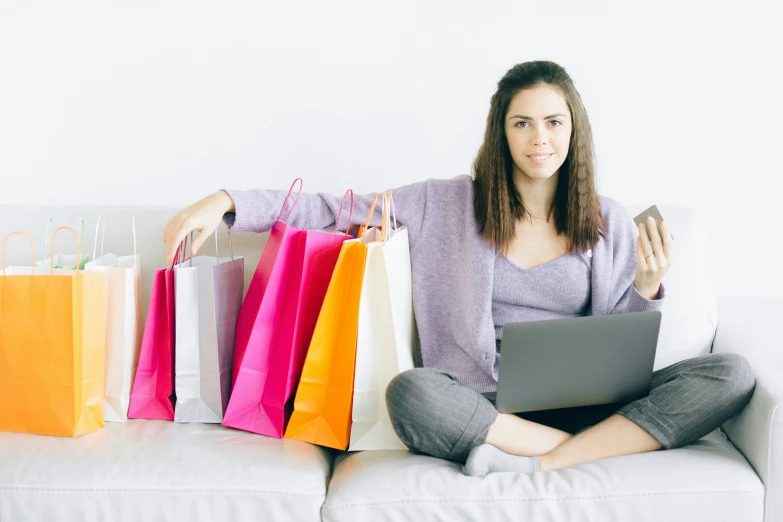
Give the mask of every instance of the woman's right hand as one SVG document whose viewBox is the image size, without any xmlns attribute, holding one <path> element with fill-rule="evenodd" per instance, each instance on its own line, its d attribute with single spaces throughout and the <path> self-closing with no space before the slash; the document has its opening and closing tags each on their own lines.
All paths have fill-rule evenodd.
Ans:
<svg viewBox="0 0 783 522">
<path fill-rule="evenodd" d="M 182 240 L 192 231 L 197 230 L 199 234 L 190 247 L 194 257 L 203 244 L 220 224 L 225 213 L 234 211 L 234 203 L 228 193 L 221 190 L 183 209 L 168 221 L 164 233 L 163 240 L 167 245 L 167 262 L 170 266 L 176 254 L 177 249 Z"/>
</svg>

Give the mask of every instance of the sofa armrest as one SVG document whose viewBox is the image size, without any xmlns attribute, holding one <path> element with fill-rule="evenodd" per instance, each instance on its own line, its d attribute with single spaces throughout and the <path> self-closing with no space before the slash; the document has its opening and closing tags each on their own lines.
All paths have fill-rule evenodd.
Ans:
<svg viewBox="0 0 783 522">
<path fill-rule="evenodd" d="M 748 405 L 738 414 L 721 426 L 731 441 L 747 458 L 765 485 L 765 522 L 783 520 L 783 411 L 780 406 L 783 401 L 783 338 L 780 331 L 783 320 L 783 299 L 771 298 L 721 296 L 718 300 L 718 324 L 712 348 L 712 352 L 735 353 L 743 355 L 753 368 L 756 378 L 756 388 Z"/>
</svg>

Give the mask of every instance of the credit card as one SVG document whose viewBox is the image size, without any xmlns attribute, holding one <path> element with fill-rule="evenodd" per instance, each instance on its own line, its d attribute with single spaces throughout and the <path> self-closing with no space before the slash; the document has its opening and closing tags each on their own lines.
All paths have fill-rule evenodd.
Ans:
<svg viewBox="0 0 783 522">
<path fill-rule="evenodd" d="M 647 220 L 650 215 L 655 219 L 661 239 L 664 237 L 662 230 L 661 232 L 660 224 L 663 220 L 663 219 L 656 205 L 652 205 L 652 206 L 642 212 L 634 218 L 634 221 L 638 227 L 639 224 L 644 223 L 647 229 Z M 648 228 L 647 230 L 648 238 L 652 244 L 652 237 Z M 672 234 L 672 239 L 674 239 Z"/>
</svg>

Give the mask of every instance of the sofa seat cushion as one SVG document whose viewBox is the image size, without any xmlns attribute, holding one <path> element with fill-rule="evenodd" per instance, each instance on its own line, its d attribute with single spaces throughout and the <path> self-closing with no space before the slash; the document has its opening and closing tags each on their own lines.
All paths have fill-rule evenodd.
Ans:
<svg viewBox="0 0 783 522">
<path fill-rule="evenodd" d="M 280 440 L 209 424 L 181 424 L 164 421 L 132 420 L 125 423 L 107 423 L 105 428 L 73 439 L 0 432 L 0 520 L 17 521 L 28 520 L 96 522 L 103 521 L 245 521 L 276 520 L 319 521 L 332 461 L 330 453 L 314 445 L 287 439 Z"/>
<path fill-rule="evenodd" d="M 743 522 L 762 522 L 764 488 L 757 475 L 739 451 L 717 430 L 692 444 L 682 448 L 604 459 L 575 467 L 530 475 L 507 472 L 490 474 L 482 478 L 465 476 L 456 463 L 403 451 L 371 451 L 338 454 L 322 514 L 324 521 L 372 520 L 377 521 L 405 521 L 416 520 L 439 521 L 482 520 L 606 521 L 610 520 L 686 522 L 702 521 Z"/>
</svg>

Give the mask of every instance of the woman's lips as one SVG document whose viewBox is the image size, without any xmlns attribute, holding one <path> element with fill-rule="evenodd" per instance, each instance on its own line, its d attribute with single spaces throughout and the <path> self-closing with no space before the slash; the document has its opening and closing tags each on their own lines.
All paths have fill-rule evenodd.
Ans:
<svg viewBox="0 0 783 522">
<path fill-rule="evenodd" d="M 551 157 L 554 153 L 551 153 L 547 155 L 529 155 L 528 157 L 534 164 L 541 165 L 545 164 Z"/>
</svg>

